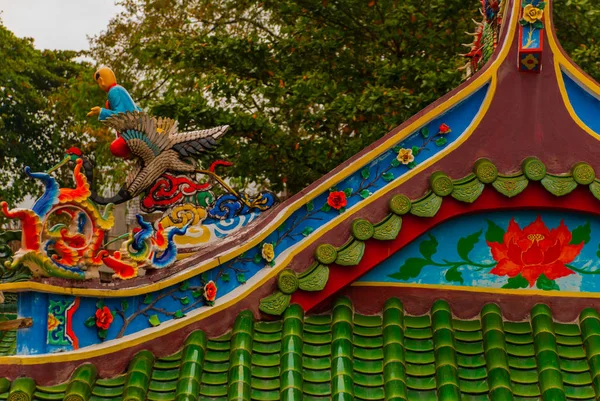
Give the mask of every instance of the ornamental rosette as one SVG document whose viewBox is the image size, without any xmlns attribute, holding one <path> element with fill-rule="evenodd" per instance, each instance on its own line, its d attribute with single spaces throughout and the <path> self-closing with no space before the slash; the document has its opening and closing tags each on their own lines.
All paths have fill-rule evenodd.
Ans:
<svg viewBox="0 0 600 401">
<path fill-rule="evenodd" d="M 215 283 L 211 279 L 204 287 L 203 291 L 203 295 L 206 301 L 211 303 L 215 301 L 217 295 L 217 291 L 218 289 Z"/>
<path fill-rule="evenodd" d="M 96 320 L 95 323 L 98 328 L 102 330 L 108 330 L 111 325 L 114 319 L 112 314 L 110 310 L 107 306 L 103 306 L 103 307 L 96 310 L 95 316 Z"/>
<path fill-rule="evenodd" d="M 523 19 L 527 22 L 531 24 L 541 20 L 543 16 L 543 10 L 530 4 L 529 4 L 524 7 L 523 12 Z"/>
<path fill-rule="evenodd" d="M 401 163 L 405 165 L 406 165 L 414 161 L 414 157 L 412 149 L 401 148 L 398 153 L 397 160 Z"/>
<path fill-rule="evenodd" d="M 439 128 L 439 134 L 440 134 L 444 135 L 449 133 L 452 132 L 450 128 L 447 124 L 443 123 L 442 123 Z"/>
<path fill-rule="evenodd" d="M 550 230 L 542 220 L 539 215 L 536 220 L 522 230 L 513 218 L 510 222 L 502 243 L 488 242 L 493 257 L 497 264 L 489 273 L 501 276 L 515 277 L 519 274 L 527 280 L 530 287 L 534 285 L 539 277 L 544 274 L 548 279 L 552 280 L 574 274 L 566 265 L 573 261 L 579 255 L 585 243 L 571 244 L 572 234 L 562 220 L 557 228 Z"/>
<path fill-rule="evenodd" d="M 346 193 L 343 191 L 331 191 L 327 199 L 327 204 L 332 208 L 336 210 L 339 210 L 347 206 L 347 200 Z"/>
<path fill-rule="evenodd" d="M 275 252 L 273 244 L 269 243 L 265 243 L 262 247 L 261 254 L 264 260 L 270 263 L 274 260 L 275 256 Z"/>
</svg>

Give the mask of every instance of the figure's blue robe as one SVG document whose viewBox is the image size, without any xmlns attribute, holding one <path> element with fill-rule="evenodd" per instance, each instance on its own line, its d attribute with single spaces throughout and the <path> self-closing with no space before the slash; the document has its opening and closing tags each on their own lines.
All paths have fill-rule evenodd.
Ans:
<svg viewBox="0 0 600 401">
<path fill-rule="evenodd" d="M 108 94 L 107 108 L 102 108 L 98 118 L 101 121 L 115 114 L 122 113 L 129 111 L 141 111 L 141 108 L 137 107 L 126 89 L 119 85 L 116 85 L 109 89 Z"/>
</svg>

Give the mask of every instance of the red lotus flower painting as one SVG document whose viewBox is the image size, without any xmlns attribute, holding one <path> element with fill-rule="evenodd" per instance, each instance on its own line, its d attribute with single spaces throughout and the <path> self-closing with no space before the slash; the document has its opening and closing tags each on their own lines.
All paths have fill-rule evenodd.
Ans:
<svg viewBox="0 0 600 401">
<path fill-rule="evenodd" d="M 585 243 L 571 244 L 572 234 L 562 220 L 557 228 L 549 229 L 539 215 L 536 220 L 522 230 L 513 218 L 508 225 L 508 229 L 504 234 L 502 243 L 494 242 L 487 242 L 493 257 L 497 264 L 489 273 L 500 276 L 515 277 L 520 274 L 532 287 L 543 273 L 548 279 L 552 280 L 574 274 L 566 265 L 572 262 L 579 255 Z"/>
</svg>

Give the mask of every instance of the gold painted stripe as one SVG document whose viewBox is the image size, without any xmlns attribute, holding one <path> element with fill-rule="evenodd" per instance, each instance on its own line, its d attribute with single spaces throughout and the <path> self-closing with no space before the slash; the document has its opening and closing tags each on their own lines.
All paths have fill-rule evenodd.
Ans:
<svg viewBox="0 0 600 401">
<path fill-rule="evenodd" d="M 506 294 L 510 295 L 529 296 L 535 295 L 549 297 L 576 298 L 582 298 L 595 299 L 600 298 L 600 293 L 590 293 L 563 291 L 526 290 L 479 287 L 464 287 L 448 285 L 423 284 L 411 283 L 370 282 L 369 282 L 355 282 L 350 285 L 353 287 L 388 287 L 411 288 L 450 291 L 461 291 L 477 293 Z"/>
<path fill-rule="evenodd" d="M 563 69 L 570 77 L 584 86 L 584 89 L 596 96 L 600 96 L 600 85 L 586 76 L 574 66 L 572 61 L 567 58 L 560 49 L 554 34 L 552 22 L 549 13 L 544 13 L 545 27 L 548 33 L 548 41 L 554 57 L 554 68 L 556 77 L 563 102 L 569 114 L 576 124 L 595 139 L 600 140 L 600 134 L 595 132 L 582 121 L 576 113 L 569 99 L 562 73 Z"/>
</svg>

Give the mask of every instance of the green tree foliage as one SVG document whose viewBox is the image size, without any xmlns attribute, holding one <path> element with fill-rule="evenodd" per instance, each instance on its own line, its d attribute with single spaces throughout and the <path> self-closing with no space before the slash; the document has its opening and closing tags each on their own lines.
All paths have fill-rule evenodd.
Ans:
<svg viewBox="0 0 600 401">
<path fill-rule="evenodd" d="M 598 82 L 600 82 L 600 7 L 597 0 L 562 0 L 554 2 L 554 21 L 557 35 L 564 49 L 583 70 L 590 75 Z"/>
<path fill-rule="evenodd" d="M 17 38 L 0 23 L 0 59 L 2 63 L 0 70 L 0 184 L 0 199 L 9 201 L 13 206 L 27 195 L 39 193 L 39 184 L 34 180 L 27 178 L 24 173 L 24 166 L 30 166 L 33 171 L 44 171 L 62 159 L 65 150 L 74 142 L 81 142 L 74 129 L 77 124 L 73 111 L 77 105 L 65 105 L 61 100 L 68 91 L 77 89 L 78 82 L 83 82 L 83 74 L 91 76 L 90 65 L 73 61 L 78 55 L 75 51 L 39 51 L 34 48 L 32 40 Z M 90 96 L 80 94 L 80 100 Z"/>
<path fill-rule="evenodd" d="M 226 124 L 233 126 L 219 152 L 236 163 L 230 175 L 270 186 L 274 191 L 298 191 L 379 138 L 422 108 L 459 84 L 462 76 L 456 68 L 465 62 L 459 56 L 469 38 L 464 32 L 475 28 L 471 18 L 478 16 L 476 4 L 459 0 L 378 0 L 329 0 L 277 1 L 232 0 L 148 1 L 126 0 L 124 13 L 111 22 L 106 32 L 95 40 L 92 52 L 102 62 L 113 67 L 121 79 L 153 114 L 177 118 L 183 130 Z"/>
</svg>

